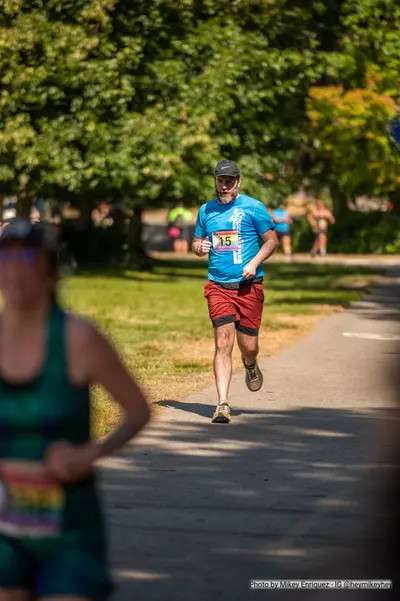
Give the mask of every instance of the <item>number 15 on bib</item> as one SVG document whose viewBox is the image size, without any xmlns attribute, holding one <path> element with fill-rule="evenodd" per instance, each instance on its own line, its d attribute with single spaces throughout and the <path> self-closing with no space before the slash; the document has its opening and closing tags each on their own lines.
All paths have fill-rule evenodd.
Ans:
<svg viewBox="0 0 400 601">
<path fill-rule="evenodd" d="M 225 230 L 224 231 L 220 231 L 212 233 L 213 250 L 220 252 L 237 252 L 239 249 L 239 234 L 238 230 Z"/>
</svg>

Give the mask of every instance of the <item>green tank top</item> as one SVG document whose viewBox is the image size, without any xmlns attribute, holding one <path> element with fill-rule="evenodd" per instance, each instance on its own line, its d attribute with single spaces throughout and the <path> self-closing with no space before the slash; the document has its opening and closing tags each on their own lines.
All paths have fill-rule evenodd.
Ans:
<svg viewBox="0 0 400 601">
<path fill-rule="evenodd" d="M 0 460 L 12 460 L 43 461 L 49 444 L 61 440 L 76 444 L 86 443 L 90 438 L 91 423 L 90 396 L 88 387 L 79 388 L 71 384 L 68 377 L 68 367 L 66 337 L 67 315 L 57 306 L 53 306 L 48 321 L 46 358 L 41 372 L 34 381 L 20 384 L 9 383 L 0 376 Z M 102 517 L 99 505 L 94 473 L 82 481 L 62 487 L 64 499 L 62 509 L 61 537 L 79 540 L 88 544 L 99 544 L 103 535 Z"/>
</svg>

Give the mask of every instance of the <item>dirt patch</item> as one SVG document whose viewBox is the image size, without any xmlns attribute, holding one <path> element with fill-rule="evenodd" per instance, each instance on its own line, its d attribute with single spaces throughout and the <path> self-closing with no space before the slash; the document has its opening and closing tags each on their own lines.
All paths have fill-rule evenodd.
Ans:
<svg viewBox="0 0 400 601">
<path fill-rule="evenodd" d="M 212 366 L 214 347 L 213 339 L 210 331 L 210 339 L 206 341 L 200 341 L 184 348 L 177 349 L 175 345 L 170 344 L 169 351 L 172 363 L 181 362 L 183 357 L 187 363 L 199 361 L 204 364 L 209 364 L 209 369 L 201 373 L 190 373 L 173 375 L 165 374 L 150 379 L 142 383 L 146 390 L 150 400 L 153 402 L 161 400 L 179 400 L 190 394 L 198 391 L 213 383 L 214 379 Z M 278 330 L 272 330 L 265 327 L 260 331 L 260 358 L 266 357 L 276 354 L 285 348 L 296 343 L 313 329 L 320 320 L 335 312 L 343 309 L 326 305 L 317 306 L 318 313 L 310 315 L 277 315 L 273 317 L 283 326 L 289 326 Z M 233 355 L 233 370 L 238 371 L 243 369 L 239 350 L 235 344 Z"/>
<path fill-rule="evenodd" d="M 161 400 L 180 400 L 192 393 L 196 393 L 214 382 L 213 369 L 213 361 L 214 345 L 211 327 L 209 338 L 196 341 L 191 344 L 171 340 L 163 349 L 163 353 L 167 354 L 172 365 L 182 371 L 174 374 L 165 373 L 149 378 L 142 377 L 140 383 L 152 405 L 152 410 L 156 413 L 166 410 L 155 403 Z M 260 332 L 260 358 L 266 357 L 277 354 L 285 348 L 298 342 L 306 335 L 323 319 L 336 312 L 343 310 L 341 306 L 319 305 L 315 307 L 316 313 L 303 315 L 278 314 L 274 315 L 274 321 L 279 323 L 280 329 L 273 329 L 263 326 Z M 111 430 L 120 419 L 121 411 L 118 405 L 107 398 L 104 393 L 96 394 L 95 405 L 97 416 L 97 425 L 95 425 L 95 434 L 100 437 Z M 233 353 L 233 372 L 243 370 L 239 348 L 235 345 Z M 157 345 L 149 345 L 148 349 L 142 348 L 141 353 L 148 351 L 150 356 L 154 357 L 157 350 Z M 216 401 L 216 394 L 213 394 L 212 402 Z M 196 370 L 199 365 L 202 371 Z"/>
<path fill-rule="evenodd" d="M 367 279 L 361 279 L 352 281 L 347 279 L 340 281 L 340 279 L 336 285 L 336 289 L 349 290 L 360 290 L 362 291 L 368 289 L 372 284 L 376 283 L 379 279 L 378 275 L 375 277 L 371 276 Z"/>
</svg>

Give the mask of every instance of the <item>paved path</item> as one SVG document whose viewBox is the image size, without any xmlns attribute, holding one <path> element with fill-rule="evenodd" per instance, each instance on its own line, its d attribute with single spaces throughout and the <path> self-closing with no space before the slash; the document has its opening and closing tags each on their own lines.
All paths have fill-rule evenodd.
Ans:
<svg viewBox="0 0 400 601">
<path fill-rule="evenodd" d="M 341 546 L 346 534 L 351 547 L 352 536 L 363 530 L 371 509 L 369 502 L 370 486 L 379 467 L 383 428 L 394 399 L 392 371 L 398 365 L 400 332 L 400 271 L 392 270 L 370 297 L 320 323 L 312 333 L 298 344 L 262 362 L 265 381 L 263 390 L 255 394 L 248 393 L 241 373 L 234 376 L 231 403 L 235 409 L 231 425 L 212 425 L 209 420 L 216 400 L 213 386 L 180 402 L 168 399 L 161 403 L 166 408 L 122 456 L 107 461 L 104 468 L 104 487 L 108 501 L 108 517 L 111 531 L 113 564 L 118 581 L 117 601 L 149 600 L 154 601 L 201 601 L 205 600 L 246 601 L 258 594 L 268 598 L 268 592 L 256 593 L 249 590 L 248 581 L 255 578 L 295 578 L 301 565 L 310 570 L 325 553 Z"/>
</svg>

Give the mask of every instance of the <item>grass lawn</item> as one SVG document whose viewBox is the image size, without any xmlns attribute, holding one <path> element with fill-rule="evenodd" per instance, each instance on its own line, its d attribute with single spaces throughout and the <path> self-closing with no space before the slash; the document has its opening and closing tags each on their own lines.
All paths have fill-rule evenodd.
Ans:
<svg viewBox="0 0 400 601">
<path fill-rule="evenodd" d="M 157 261 L 153 272 L 126 271 L 99 273 L 90 272 L 77 274 L 65 280 L 62 287 L 62 296 L 67 307 L 92 318 L 109 333 L 130 367 L 147 392 L 152 402 L 177 399 L 212 382 L 213 334 L 202 289 L 207 277 L 206 263 L 197 261 L 171 261 Z M 286 345 L 296 341 L 313 327 L 317 321 L 360 297 L 382 272 L 378 269 L 315 264 L 289 264 L 271 263 L 266 266 L 265 289 L 265 304 L 262 332 L 260 339 L 262 354 L 273 354 Z M 117 407 L 102 391 L 96 389 L 94 397 L 95 407 L 95 429 L 97 434 L 104 434 L 117 422 L 119 415 Z M 236 350 L 234 357 L 234 368 L 240 368 L 240 357 Z"/>
</svg>

